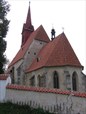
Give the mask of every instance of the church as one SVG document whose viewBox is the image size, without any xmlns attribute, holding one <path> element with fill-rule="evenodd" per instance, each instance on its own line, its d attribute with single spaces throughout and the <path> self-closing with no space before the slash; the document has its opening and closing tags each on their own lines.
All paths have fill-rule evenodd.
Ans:
<svg viewBox="0 0 86 114">
<path fill-rule="evenodd" d="M 84 73 L 82 72 L 84 68 L 81 64 L 71 45 L 66 36 L 64 32 L 63 32 L 57 36 L 55 36 L 55 30 L 56 29 L 52 28 L 51 33 L 51 40 L 48 36 L 42 25 L 41 25 L 35 30 L 34 31 L 34 26 L 32 25 L 31 18 L 31 12 L 30 3 L 29 6 L 26 21 L 23 25 L 22 34 L 22 38 L 21 45 L 20 49 L 8 67 L 8 73 L 10 73 L 12 81 L 12 84 L 22 85 L 29 86 L 49 88 L 55 88 L 63 90 L 77 91 L 84 92 L 86 91 L 86 77 Z"/>
</svg>

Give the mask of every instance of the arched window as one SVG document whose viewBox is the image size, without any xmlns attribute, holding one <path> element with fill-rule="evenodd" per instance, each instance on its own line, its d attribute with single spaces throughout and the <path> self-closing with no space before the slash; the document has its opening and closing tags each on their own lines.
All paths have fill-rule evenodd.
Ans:
<svg viewBox="0 0 86 114">
<path fill-rule="evenodd" d="M 46 76 L 42 76 L 38 75 L 38 79 L 39 85 L 38 83 L 39 87 L 46 87 Z"/>
<path fill-rule="evenodd" d="M 72 89 L 75 91 L 77 91 L 77 73 L 75 71 L 72 76 Z"/>
<path fill-rule="evenodd" d="M 35 86 L 35 76 L 36 75 L 32 76 L 30 80 L 30 84 L 31 86 Z"/>
<path fill-rule="evenodd" d="M 53 79 L 54 87 L 55 88 L 59 88 L 59 79 L 58 74 L 55 70 Z"/>
<path fill-rule="evenodd" d="M 13 67 L 11 71 L 10 70 L 11 76 L 12 84 L 16 83 L 15 82 L 14 73 L 15 68 Z"/>
</svg>

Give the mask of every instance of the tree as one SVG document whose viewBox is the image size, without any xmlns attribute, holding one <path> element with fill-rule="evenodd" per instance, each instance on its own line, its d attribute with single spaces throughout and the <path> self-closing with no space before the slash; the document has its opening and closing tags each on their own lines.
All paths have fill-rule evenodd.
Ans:
<svg viewBox="0 0 86 114">
<path fill-rule="evenodd" d="M 6 43 L 5 39 L 8 29 L 9 25 L 8 27 L 9 23 L 9 20 L 7 20 L 6 16 L 9 11 L 9 6 L 8 2 L 7 2 L 4 0 L 0 0 L 0 74 L 3 73 L 4 73 L 5 69 L 5 64 L 6 66 L 7 59 L 4 53 L 5 52 L 7 43 Z"/>
</svg>

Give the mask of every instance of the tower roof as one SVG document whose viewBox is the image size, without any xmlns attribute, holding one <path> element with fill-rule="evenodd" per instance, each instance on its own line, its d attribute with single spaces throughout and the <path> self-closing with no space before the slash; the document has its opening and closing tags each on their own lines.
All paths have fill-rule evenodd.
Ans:
<svg viewBox="0 0 86 114">
<path fill-rule="evenodd" d="M 30 1 L 29 3 L 29 7 L 26 20 L 26 23 L 24 23 L 22 33 L 22 42 L 21 46 L 23 46 L 26 42 L 27 40 L 34 30 L 34 28 L 31 21 L 31 16 L 30 5 Z"/>
<path fill-rule="evenodd" d="M 29 3 L 29 7 L 26 20 L 26 26 L 28 27 L 32 25 L 31 18 L 31 14 L 30 5 L 30 1 Z"/>
<path fill-rule="evenodd" d="M 82 67 L 82 66 L 79 61 L 70 44 L 64 33 L 63 33 L 58 36 L 52 41 L 47 44 L 46 45 L 39 53 L 38 57 L 39 59 L 39 60 L 38 62 L 36 58 L 35 61 L 33 61 L 32 65 L 28 68 L 27 68 L 26 72 L 30 72 L 34 70 L 36 70 L 43 67 L 54 66 L 69 66 Z"/>
</svg>

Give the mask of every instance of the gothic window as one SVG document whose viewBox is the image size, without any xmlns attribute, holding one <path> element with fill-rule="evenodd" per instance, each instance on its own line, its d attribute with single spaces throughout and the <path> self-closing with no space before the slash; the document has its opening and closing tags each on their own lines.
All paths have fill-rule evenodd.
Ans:
<svg viewBox="0 0 86 114">
<path fill-rule="evenodd" d="M 66 85 L 68 90 L 71 90 L 71 84 L 70 79 L 70 75 L 68 75 L 70 74 L 66 75 Z"/>
<path fill-rule="evenodd" d="M 21 74 L 21 68 L 20 66 L 17 70 L 17 75 L 20 76 Z"/>
<path fill-rule="evenodd" d="M 54 87 L 55 88 L 59 88 L 59 79 L 58 74 L 55 70 L 53 79 Z"/>
<path fill-rule="evenodd" d="M 15 82 L 14 75 L 14 69 L 15 71 L 14 66 L 11 71 L 10 70 L 11 76 L 12 84 L 16 83 Z"/>
<path fill-rule="evenodd" d="M 75 91 L 77 91 L 77 73 L 75 71 L 72 76 L 72 89 Z"/>
<path fill-rule="evenodd" d="M 35 86 L 35 76 L 33 76 L 30 80 L 30 84 L 31 86 Z"/>
<path fill-rule="evenodd" d="M 20 80 L 21 72 L 21 67 L 20 65 L 17 69 L 17 84 L 20 84 Z"/>
<path fill-rule="evenodd" d="M 70 75 L 69 71 L 64 71 L 65 80 L 66 88 L 69 90 L 71 90 L 71 82 Z"/>
<path fill-rule="evenodd" d="M 41 76 L 39 75 L 38 77 L 39 87 L 46 87 L 46 76 Z"/>
<path fill-rule="evenodd" d="M 20 84 L 20 77 L 18 77 L 17 84 Z"/>
</svg>

